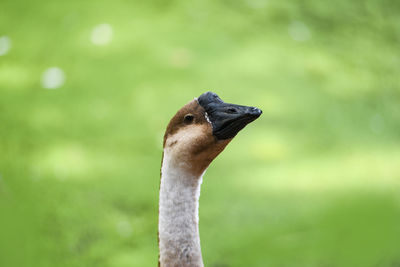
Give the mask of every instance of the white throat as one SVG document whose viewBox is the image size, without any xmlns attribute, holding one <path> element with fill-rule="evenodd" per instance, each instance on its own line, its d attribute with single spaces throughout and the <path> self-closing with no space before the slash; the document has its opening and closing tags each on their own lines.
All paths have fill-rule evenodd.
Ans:
<svg viewBox="0 0 400 267">
<path fill-rule="evenodd" d="M 160 261 L 161 267 L 179 266 L 184 267 L 203 267 L 203 263 L 201 253 L 199 231 L 198 225 L 199 219 L 198 213 L 200 190 L 203 175 L 197 177 L 189 173 L 182 168 L 182 162 L 176 162 L 167 149 L 165 149 L 161 172 L 161 179 L 159 201 L 159 239 Z"/>
</svg>

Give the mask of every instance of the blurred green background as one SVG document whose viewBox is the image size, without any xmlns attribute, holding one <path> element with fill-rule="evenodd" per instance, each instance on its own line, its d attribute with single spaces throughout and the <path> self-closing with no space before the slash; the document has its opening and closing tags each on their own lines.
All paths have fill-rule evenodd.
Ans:
<svg viewBox="0 0 400 267">
<path fill-rule="evenodd" d="M 0 4 L 0 267 L 39 266 L 105 266 L 109 267 L 157 266 L 157 231 L 158 191 L 163 132 L 169 120 L 181 106 L 209 89 L 218 93 L 224 101 L 260 107 L 264 112 L 261 118 L 246 128 L 213 163 L 205 176 L 200 203 L 200 229 L 205 266 L 214 267 L 259 266 L 359 267 L 400 265 L 400 2 L 392 0 L 282 1 L 277 0 L 215 1 L 208 0 L 176 1 L 28 1 L 2 0 Z"/>
</svg>

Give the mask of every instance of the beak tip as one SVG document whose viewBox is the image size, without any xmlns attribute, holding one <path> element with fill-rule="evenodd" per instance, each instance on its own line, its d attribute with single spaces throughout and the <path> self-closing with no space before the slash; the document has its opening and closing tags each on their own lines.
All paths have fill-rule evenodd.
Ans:
<svg viewBox="0 0 400 267">
<path fill-rule="evenodd" d="M 262 110 L 255 107 L 252 107 L 250 111 L 251 115 L 252 115 L 257 118 L 262 114 Z"/>
</svg>

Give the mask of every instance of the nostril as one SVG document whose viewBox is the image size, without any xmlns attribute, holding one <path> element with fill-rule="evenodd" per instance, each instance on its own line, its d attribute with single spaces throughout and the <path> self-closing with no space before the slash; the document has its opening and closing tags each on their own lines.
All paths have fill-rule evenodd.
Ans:
<svg viewBox="0 0 400 267">
<path fill-rule="evenodd" d="M 230 108 L 226 111 L 229 113 L 237 113 L 237 110 L 234 108 Z"/>
</svg>

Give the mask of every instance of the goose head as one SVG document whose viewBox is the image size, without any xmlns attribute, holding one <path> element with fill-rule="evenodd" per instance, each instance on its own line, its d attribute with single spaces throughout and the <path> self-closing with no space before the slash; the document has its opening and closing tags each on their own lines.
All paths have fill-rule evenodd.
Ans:
<svg viewBox="0 0 400 267">
<path fill-rule="evenodd" d="M 189 102 L 178 111 L 168 124 L 164 137 L 164 157 L 168 153 L 169 163 L 175 168 L 181 169 L 195 176 L 200 176 L 206 169 L 213 160 L 242 129 L 248 124 L 256 119 L 261 115 L 262 111 L 258 108 L 227 103 L 221 100 L 219 96 L 212 92 L 207 92 Z"/>
</svg>

